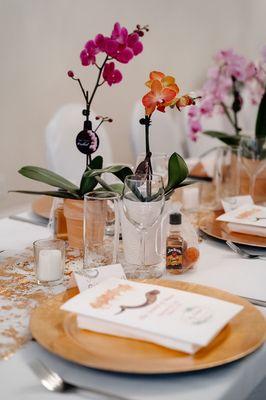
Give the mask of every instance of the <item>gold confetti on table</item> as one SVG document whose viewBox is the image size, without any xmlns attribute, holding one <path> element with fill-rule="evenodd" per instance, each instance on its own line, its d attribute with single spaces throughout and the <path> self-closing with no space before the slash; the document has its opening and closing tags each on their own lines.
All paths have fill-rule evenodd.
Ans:
<svg viewBox="0 0 266 400">
<path fill-rule="evenodd" d="M 21 253 L 16 254 L 15 251 L 11 256 L 5 257 L 2 253 L 0 264 L 0 359 L 7 359 L 13 354 L 26 342 L 31 339 L 29 328 L 29 317 L 32 310 L 41 302 L 45 300 L 50 296 L 66 290 L 67 285 L 71 272 L 80 270 L 82 267 L 81 251 L 68 248 L 66 254 L 66 263 L 65 276 L 63 284 L 53 287 L 48 287 L 37 285 L 35 276 L 32 249 L 27 249 Z"/>
</svg>

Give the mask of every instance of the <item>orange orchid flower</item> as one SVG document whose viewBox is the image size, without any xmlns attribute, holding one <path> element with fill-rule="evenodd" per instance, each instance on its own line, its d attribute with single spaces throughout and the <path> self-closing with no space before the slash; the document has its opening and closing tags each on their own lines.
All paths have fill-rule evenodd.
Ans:
<svg viewBox="0 0 266 400">
<path fill-rule="evenodd" d="M 164 88 L 168 88 L 173 90 L 177 92 L 176 93 L 177 95 L 179 91 L 179 87 L 178 87 L 175 82 L 175 78 L 171 76 L 167 76 L 163 73 L 159 71 L 152 71 L 150 74 L 150 80 L 145 83 L 146 86 L 150 88 L 151 88 L 153 80 L 159 80 Z"/>
<path fill-rule="evenodd" d="M 174 105 L 179 109 L 183 107 L 189 106 L 190 105 L 195 104 L 195 99 L 194 99 L 188 95 L 183 95 L 175 101 L 173 105 Z"/>
<path fill-rule="evenodd" d="M 151 91 L 146 94 L 142 99 L 142 102 L 145 108 L 146 115 L 150 116 L 154 111 L 157 108 L 158 111 L 164 112 L 166 107 L 172 104 L 173 100 L 176 98 L 177 92 L 168 86 L 168 87 L 163 86 L 162 81 L 153 78 L 151 85 Z"/>
</svg>

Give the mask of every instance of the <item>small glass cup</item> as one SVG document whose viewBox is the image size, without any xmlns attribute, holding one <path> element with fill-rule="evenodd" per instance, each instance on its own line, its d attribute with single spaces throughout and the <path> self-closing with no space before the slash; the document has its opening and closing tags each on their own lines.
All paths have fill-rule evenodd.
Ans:
<svg viewBox="0 0 266 400">
<path fill-rule="evenodd" d="M 222 200 L 230 203 L 232 199 L 240 194 L 240 184 L 239 165 L 237 157 L 237 147 L 223 146 L 218 149 L 215 170 L 215 174 L 214 179 L 216 186 L 216 198 L 219 206 Z"/>
<path fill-rule="evenodd" d="M 89 269 L 104 265 L 114 264 L 117 263 L 119 244 L 119 210 L 118 210 L 120 195 L 114 192 L 99 192 L 101 191 L 88 193 L 84 196 L 84 228 L 83 232 L 84 236 L 84 260 L 83 265 L 84 269 Z"/>
<path fill-rule="evenodd" d="M 62 283 L 64 275 L 65 263 L 65 243 L 63 240 L 55 239 L 42 239 L 34 242 L 33 245 L 35 265 L 35 270 L 37 281 L 37 283 L 41 285 L 54 286 Z"/>
</svg>

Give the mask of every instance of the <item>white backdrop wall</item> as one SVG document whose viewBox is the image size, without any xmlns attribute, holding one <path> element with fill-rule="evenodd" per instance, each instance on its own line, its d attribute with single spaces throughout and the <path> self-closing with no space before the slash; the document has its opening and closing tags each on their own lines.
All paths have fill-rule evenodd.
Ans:
<svg viewBox="0 0 266 400">
<path fill-rule="evenodd" d="M 89 85 L 95 76 L 89 69 L 81 66 L 79 60 L 79 53 L 86 41 L 100 32 L 109 34 L 116 20 L 131 30 L 137 23 L 150 25 L 150 32 L 144 38 L 144 52 L 127 65 L 121 67 L 125 79 L 121 84 L 103 88 L 101 93 L 97 94 L 94 109 L 99 113 L 113 116 L 115 122 L 108 127 L 113 146 L 115 161 L 131 162 L 132 156 L 129 139 L 130 118 L 133 105 L 145 92 L 144 83 L 150 70 L 157 69 L 174 75 L 184 92 L 197 88 L 201 85 L 212 56 L 220 47 L 233 47 L 248 57 L 256 57 L 261 46 L 266 43 L 265 26 L 266 0 L 133 0 L 0 0 L 0 46 L 1 52 L 0 75 L 0 172 L 5 178 L 8 188 L 40 188 L 41 186 L 16 174 L 20 166 L 27 164 L 45 166 L 44 143 L 44 130 L 51 117 L 60 106 L 66 103 L 83 101 L 79 89 L 66 75 L 67 69 L 73 69 Z M 0 211 L 9 206 L 29 201 L 27 196 L 10 194 L 6 199 L 0 199 Z"/>
</svg>

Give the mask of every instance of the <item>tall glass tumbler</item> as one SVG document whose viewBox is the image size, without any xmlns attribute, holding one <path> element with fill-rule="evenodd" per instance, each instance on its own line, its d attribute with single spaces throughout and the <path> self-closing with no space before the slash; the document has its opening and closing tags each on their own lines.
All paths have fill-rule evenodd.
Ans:
<svg viewBox="0 0 266 400">
<path fill-rule="evenodd" d="M 234 207 L 235 197 L 240 194 L 240 183 L 239 164 L 237 156 L 238 151 L 237 147 L 225 146 L 221 146 L 217 151 L 217 156 L 215 168 L 214 180 L 216 187 L 216 197 L 218 205 L 220 205 L 220 202 L 228 203 L 228 207 Z"/>
<path fill-rule="evenodd" d="M 118 209 L 120 197 L 118 193 L 103 191 L 87 193 L 84 197 L 84 227 L 83 231 L 84 237 L 84 260 L 83 267 L 86 269 L 94 268 L 99 266 L 113 264 L 117 263 L 119 244 L 119 213 Z"/>
</svg>

